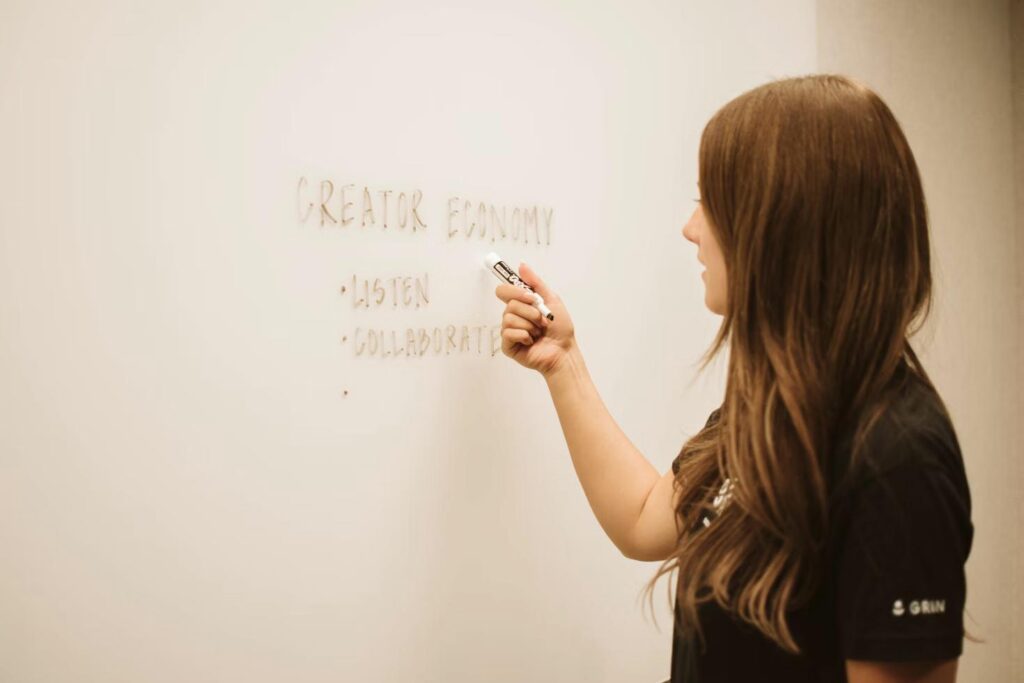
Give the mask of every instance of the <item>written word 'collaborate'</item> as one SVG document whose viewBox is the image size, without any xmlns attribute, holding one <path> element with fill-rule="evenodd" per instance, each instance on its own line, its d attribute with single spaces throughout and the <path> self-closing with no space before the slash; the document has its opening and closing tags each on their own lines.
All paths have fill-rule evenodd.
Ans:
<svg viewBox="0 0 1024 683">
<path fill-rule="evenodd" d="M 402 358 L 416 358 L 456 354 L 494 356 L 501 351 L 501 325 L 452 325 L 445 326 L 410 328 L 399 330 L 368 329 L 356 327 L 351 344 L 354 357 Z M 344 344 L 348 339 L 347 335 L 341 339 Z"/>
<path fill-rule="evenodd" d="M 423 193 L 419 190 L 408 191 L 376 190 L 351 184 L 339 185 L 328 179 L 320 180 L 319 186 L 300 176 L 297 188 L 297 208 L 300 225 L 316 219 L 320 226 L 353 227 L 415 233 L 427 231 L 429 225 L 423 218 Z M 446 235 L 450 241 L 460 236 L 467 240 L 472 239 L 494 243 L 498 241 L 520 243 L 551 244 L 553 209 L 539 206 L 513 207 L 451 196 L 447 202 Z"/>
</svg>

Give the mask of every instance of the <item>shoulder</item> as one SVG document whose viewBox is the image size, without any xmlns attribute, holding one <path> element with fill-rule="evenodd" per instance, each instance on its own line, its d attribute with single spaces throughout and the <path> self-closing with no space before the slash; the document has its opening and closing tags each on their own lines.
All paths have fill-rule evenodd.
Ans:
<svg viewBox="0 0 1024 683">
<path fill-rule="evenodd" d="M 861 447 L 851 456 L 849 438 L 835 453 L 842 471 L 833 484 L 830 496 L 828 545 L 847 567 L 862 564 L 872 565 L 864 570 L 878 579 L 880 574 L 916 574 L 920 558 L 927 557 L 951 571 L 961 571 L 972 546 L 974 531 L 971 515 L 971 498 L 961 451 L 951 420 L 941 398 L 930 384 L 914 375 L 897 390 L 876 422 L 866 432 Z"/>
<path fill-rule="evenodd" d="M 863 434 L 862 440 L 854 449 L 854 434 L 846 434 L 837 446 L 832 465 L 832 478 L 835 495 L 839 503 L 845 498 L 855 499 L 863 496 L 877 495 L 880 489 L 895 487 L 915 488 L 915 480 L 945 479 L 969 505 L 969 493 L 962 453 L 952 421 L 941 398 L 931 385 L 919 377 L 910 373 L 894 393 L 878 418 Z"/>
</svg>

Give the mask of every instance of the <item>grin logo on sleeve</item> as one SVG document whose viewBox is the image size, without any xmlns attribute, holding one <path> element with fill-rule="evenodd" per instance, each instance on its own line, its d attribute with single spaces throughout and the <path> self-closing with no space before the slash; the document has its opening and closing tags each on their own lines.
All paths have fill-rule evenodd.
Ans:
<svg viewBox="0 0 1024 683">
<path fill-rule="evenodd" d="M 898 599 L 893 603 L 892 614 L 897 617 L 903 616 L 908 611 L 911 616 L 945 614 L 945 600 L 933 599 L 915 600 L 910 602 L 907 608 L 902 601 Z"/>
</svg>

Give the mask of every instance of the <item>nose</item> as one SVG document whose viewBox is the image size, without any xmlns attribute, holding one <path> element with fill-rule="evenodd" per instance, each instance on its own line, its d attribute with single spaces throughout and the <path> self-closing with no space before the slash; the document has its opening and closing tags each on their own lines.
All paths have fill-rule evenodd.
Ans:
<svg viewBox="0 0 1024 683">
<path fill-rule="evenodd" d="M 684 226 L 682 232 L 684 238 L 699 246 L 698 219 L 699 206 L 693 213 Z"/>
</svg>

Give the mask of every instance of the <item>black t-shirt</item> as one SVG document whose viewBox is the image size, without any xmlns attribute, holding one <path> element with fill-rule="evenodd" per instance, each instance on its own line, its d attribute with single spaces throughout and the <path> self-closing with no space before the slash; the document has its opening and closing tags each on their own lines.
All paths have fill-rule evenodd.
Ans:
<svg viewBox="0 0 1024 683">
<path fill-rule="evenodd" d="M 958 657 L 962 650 L 962 615 L 965 598 L 964 566 L 973 540 L 969 491 L 956 434 L 934 392 L 914 374 L 904 371 L 907 378 L 892 404 L 868 435 L 866 456 L 852 467 L 849 463 L 849 436 L 839 443 L 833 463 L 830 532 L 825 545 L 825 573 L 812 600 L 789 613 L 788 624 L 802 653 L 792 656 L 751 626 L 733 617 L 711 600 L 698 610 L 705 642 L 686 638 L 676 626 L 672 648 L 671 683 L 714 683 L 725 681 L 845 682 L 845 659 L 888 661 L 939 660 Z M 705 521 L 701 533 L 713 533 L 713 516 Z M 718 418 L 717 410 L 709 416 L 708 424 Z M 678 457 L 672 468 L 678 471 Z"/>
</svg>

